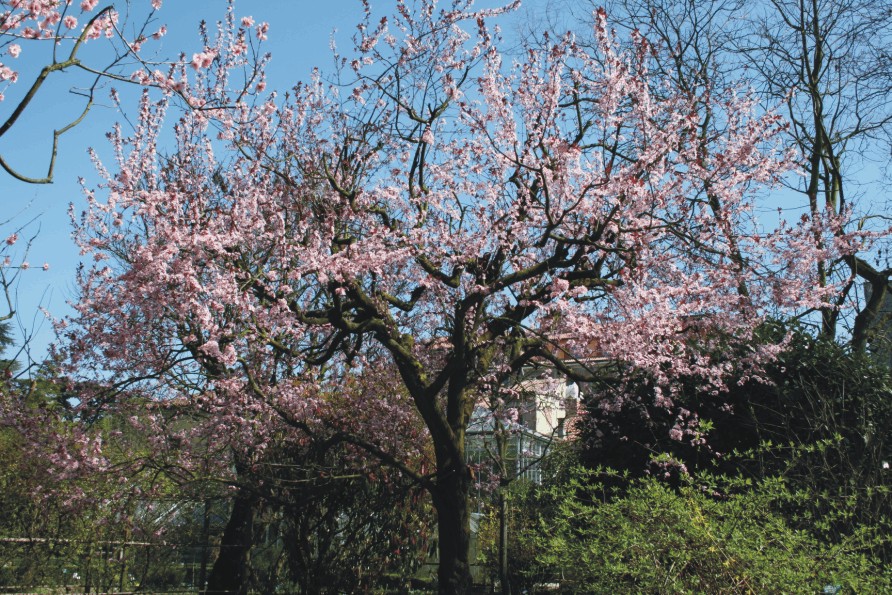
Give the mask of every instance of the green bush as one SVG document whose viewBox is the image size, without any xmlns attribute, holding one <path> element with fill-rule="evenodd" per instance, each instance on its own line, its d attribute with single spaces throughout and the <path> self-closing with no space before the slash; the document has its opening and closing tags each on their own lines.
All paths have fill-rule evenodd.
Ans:
<svg viewBox="0 0 892 595">
<path fill-rule="evenodd" d="M 555 575 L 553 565 L 539 560 L 540 506 L 549 506 L 547 494 L 538 489 L 535 484 L 522 480 L 517 480 L 504 490 L 507 503 L 508 545 L 508 577 L 511 587 L 511 593 L 533 592 L 536 585 L 552 581 Z M 494 579 L 499 576 L 499 556 L 500 522 L 498 505 L 494 504 L 488 510 L 480 525 L 478 536 L 480 562 Z"/>
<path fill-rule="evenodd" d="M 580 460 L 590 466 L 602 465 L 641 476 L 648 472 L 670 473 L 672 482 L 678 484 L 681 465 L 694 474 L 706 470 L 758 478 L 784 477 L 791 492 L 801 488 L 819 493 L 822 497 L 805 500 L 785 512 L 785 518 L 822 539 L 834 542 L 864 526 L 882 524 L 892 510 L 892 472 L 883 466 L 892 462 L 892 371 L 864 354 L 856 353 L 832 341 L 813 337 L 797 325 L 767 324 L 761 331 L 774 343 L 789 335 L 786 350 L 764 369 L 765 383 L 744 376 L 730 383 L 728 392 L 716 395 L 699 392 L 695 379 L 677 379 L 672 391 L 675 407 L 655 406 L 653 380 L 635 374 L 628 383 L 594 387 L 587 393 L 590 415 L 582 425 Z M 673 439 L 672 431 L 682 417 L 695 422 L 681 440 Z M 664 453 L 679 464 L 666 467 L 654 463 L 653 452 Z M 892 564 L 892 547 L 874 552 Z M 622 404 L 618 409 L 598 407 L 601 402 Z M 680 411 L 696 412 L 696 416 L 681 416 Z M 729 457 L 734 452 L 747 454 Z"/>
<path fill-rule="evenodd" d="M 523 495 L 528 503 L 513 509 L 525 511 L 526 528 L 513 528 L 511 552 L 521 552 L 528 558 L 513 568 L 525 568 L 541 582 L 548 580 L 561 582 L 562 592 L 593 593 L 821 593 L 826 586 L 841 586 L 840 593 L 869 593 L 892 592 L 892 572 L 869 554 L 878 542 L 889 539 L 878 527 L 863 528 L 832 543 L 823 542 L 808 531 L 795 528 L 783 514 L 784 508 L 805 498 L 821 498 L 820 494 L 792 491 L 782 477 L 757 482 L 702 476 L 675 489 L 653 478 L 636 479 L 621 489 L 616 487 L 615 474 L 575 469 L 566 482 Z M 490 559 L 496 546 L 483 536 L 483 546 Z"/>
</svg>

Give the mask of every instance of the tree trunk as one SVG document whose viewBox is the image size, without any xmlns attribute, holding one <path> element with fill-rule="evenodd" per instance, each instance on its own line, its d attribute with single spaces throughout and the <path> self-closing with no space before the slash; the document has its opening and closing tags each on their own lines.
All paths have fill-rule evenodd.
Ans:
<svg viewBox="0 0 892 595">
<path fill-rule="evenodd" d="M 511 595 L 511 587 L 509 579 L 508 562 L 508 506 L 506 494 L 505 495 L 506 486 L 499 487 L 499 525 L 500 529 L 499 542 L 499 572 L 502 595 Z"/>
<path fill-rule="evenodd" d="M 889 292 L 889 279 L 887 271 L 878 271 L 866 261 L 855 256 L 849 256 L 848 262 L 853 274 L 858 276 L 865 280 L 865 298 L 867 302 L 862 310 L 857 314 L 852 333 L 851 344 L 855 351 L 865 352 L 878 325 L 883 325 L 887 322 L 883 320 L 881 314 Z"/>
<path fill-rule="evenodd" d="M 253 514 L 254 502 L 252 498 L 240 495 L 235 498 L 228 522 L 221 540 L 220 551 L 209 576 L 205 595 L 243 595 L 247 593 L 247 568 L 248 556 L 253 538 Z"/>
<path fill-rule="evenodd" d="M 470 592 L 472 584 L 469 561 L 470 539 L 470 510 L 469 495 L 470 479 L 466 465 L 456 465 L 443 474 L 432 494 L 433 503 L 437 513 L 439 548 L 439 558 L 438 577 L 439 593 L 443 595 L 463 595 Z"/>
</svg>

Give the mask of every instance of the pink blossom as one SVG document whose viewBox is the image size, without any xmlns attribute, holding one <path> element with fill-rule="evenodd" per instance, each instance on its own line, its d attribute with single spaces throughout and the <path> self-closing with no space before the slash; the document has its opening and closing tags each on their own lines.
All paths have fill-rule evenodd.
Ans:
<svg viewBox="0 0 892 595">
<path fill-rule="evenodd" d="M 44 271 L 48 271 L 50 267 L 49 263 L 44 263 L 42 266 L 42 270 Z"/>
<path fill-rule="evenodd" d="M 556 295 L 562 294 L 568 290 L 571 284 L 565 279 L 561 278 L 554 278 L 552 285 L 552 292 Z"/>
<path fill-rule="evenodd" d="M 18 58 L 20 54 L 21 50 L 21 46 L 18 44 L 10 44 L 7 48 L 9 55 L 14 58 Z"/>
<path fill-rule="evenodd" d="M 215 57 L 215 53 L 211 51 L 202 52 L 193 54 L 191 65 L 196 70 L 207 68 L 212 64 Z"/>
<path fill-rule="evenodd" d="M 46 16 L 39 26 L 40 28 L 45 30 L 53 27 L 57 23 L 58 23 L 61 17 L 60 13 L 54 11 L 46 15 Z"/>
<path fill-rule="evenodd" d="M 5 241 L 6 245 L 13 245 L 18 241 L 19 237 L 18 233 L 14 232 L 7 237 Z"/>
<path fill-rule="evenodd" d="M 63 21 L 64 26 L 70 29 L 75 29 L 78 23 L 77 18 L 71 15 L 66 15 Z"/>
<path fill-rule="evenodd" d="M 80 7 L 82 11 L 87 12 L 92 11 L 96 6 L 98 4 L 98 0 L 82 0 Z"/>
<path fill-rule="evenodd" d="M 435 142 L 435 138 L 431 129 L 428 125 L 424 130 L 421 138 L 422 142 L 429 145 L 433 145 Z"/>
<path fill-rule="evenodd" d="M 15 71 L 4 65 L 0 64 L 0 80 L 8 80 L 12 82 L 16 82 L 18 78 L 18 73 Z"/>
<path fill-rule="evenodd" d="M 257 38 L 261 41 L 265 41 L 267 38 L 267 34 L 269 30 L 269 24 L 266 22 L 261 22 L 256 28 L 256 34 Z"/>
<path fill-rule="evenodd" d="M 253 17 L 249 16 L 246 16 L 241 18 L 241 26 L 245 28 L 248 28 L 254 25 L 254 21 Z"/>
</svg>

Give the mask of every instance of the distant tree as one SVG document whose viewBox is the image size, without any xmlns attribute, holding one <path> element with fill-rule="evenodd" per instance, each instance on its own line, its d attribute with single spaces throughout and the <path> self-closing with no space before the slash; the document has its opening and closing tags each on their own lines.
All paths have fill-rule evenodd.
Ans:
<svg viewBox="0 0 892 595">
<path fill-rule="evenodd" d="M 872 195 L 874 189 L 869 187 L 864 198 L 860 171 L 873 161 L 888 169 L 892 137 L 892 56 L 889 49 L 892 38 L 892 2 L 810 0 L 806 1 L 772 0 L 764 16 L 751 24 L 751 33 L 738 41 L 764 95 L 773 100 L 786 99 L 789 143 L 799 151 L 806 176 L 796 188 L 806 195 L 809 212 L 833 212 L 849 219 L 848 225 L 880 232 L 889 229 L 888 202 Z M 819 259 L 815 265 L 825 284 L 834 278 L 850 278 L 849 284 L 837 300 L 838 307 L 857 300 L 855 279 L 870 287 L 870 299 L 864 300 L 850 328 L 852 346 L 859 350 L 866 349 L 888 292 L 891 269 L 888 258 L 888 243 L 883 243 L 879 252 L 860 252 L 837 259 Z M 822 308 L 822 334 L 834 337 L 840 308 Z"/>
<path fill-rule="evenodd" d="M 887 175 L 892 137 L 892 75 L 889 49 L 892 38 L 892 3 L 846 0 L 770 0 L 754 3 L 726 0 L 695 1 L 617 0 L 611 4 L 622 26 L 638 30 L 655 44 L 656 69 L 703 98 L 736 78 L 754 87 L 768 108 L 782 104 L 788 125 L 779 138 L 798 154 L 798 163 L 804 175 L 791 177 L 786 182 L 805 199 L 800 206 L 810 213 L 835 213 L 847 229 L 869 230 L 876 241 L 864 243 L 857 252 L 833 257 L 819 254 L 813 265 L 823 285 L 844 281 L 844 289 L 833 302 L 819 308 L 822 335 L 834 338 L 843 320 L 847 326 L 844 335 L 858 351 L 868 347 L 881 325 L 892 269 L 889 264 L 887 200 L 875 193 Z M 710 116 L 708 103 L 700 104 L 702 131 L 724 126 L 724 119 Z M 819 249 L 828 240 L 816 235 L 813 241 Z M 862 285 L 869 289 L 858 295 Z M 855 316 L 845 317 L 853 309 Z"/>
<path fill-rule="evenodd" d="M 2 320 L 0 323 L 0 355 L 15 344 L 12 328 L 12 323 L 8 320 Z M 14 359 L 0 359 L 0 375 L 10 378 L 21 365 Z"/>
</svg>

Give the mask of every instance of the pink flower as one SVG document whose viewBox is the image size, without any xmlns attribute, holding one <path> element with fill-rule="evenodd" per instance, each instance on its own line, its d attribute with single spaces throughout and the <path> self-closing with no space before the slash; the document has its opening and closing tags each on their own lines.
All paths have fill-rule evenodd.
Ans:
<svg viewBox="0 0 892 595">
<path fill-rule="evenodd" d="M 18 73 L 6 66 L 0 65 L 0 80 L 9 80 L 16 83 L 18 77 Z"/>
<path fill-rule="evenodd" d="M 48 271 L 50 267 L 51 266 L 47 263 L 44 263 L 42 266 L 42 270 L 44 271 Z"/>
<path fill-rule="evenodd" d="M 429 145 L 433 145 L 435 141 L 435 138 L 431 129 L 430 126 L 427 126 L 424 131 L 422 135 L 422 142 Z"/>
<path fill-rule="evenodd" d="M 191 63 L 192 67 L 197 70 L 210 67 L 215 57 L 215 53 L 211 51 L 207 51 L 193 54 Z"/>
<path fill-rule="evenodd" d="M 17 44 L 12 44 L 8 46 L 7 50 L 10 56 L 17 59 L 21 51 L 21 47 Z"/>
<path fill-rule="evenodd" d="M 72 29 L 76 28 L 78 23 L 77 18 L 71 15 L 69 15 L 64 18 L 63 23 L 68 29 Z"/>
<path fill-rule="evenodd" d="M 83 0 L 80 5 L 81 10 L 85 12 L 91 11 L 95 8 L 98 3 L 98 0 Z"/>
<path fill-rule="evenodd" d="M 152 0 L 151 3 L 152 7 L 154 10 L 158 10 L 161 8 L 162 4 L 162 0 Z"/>
<path fill-rule="evenodd" d="M 14 233 L 7 237 L 5 241 L 7 245 L 13 245 L 17 242 L 18 238 L 18 233 Z"/>
<path fill-rule="evenodd" d="M 254 25 L 254 19 L 250 16 L 246 16 L 241 18 L 241 26 L 246 28 L 250 27 Z"/>
<path fill-rule="evenodd" d="M 21 263 L 20 268 L 23 270 L 27 270 L 30 268 L 30 264 L 26 261 Z"/>
<path fill-rule="evenodd" d="M 262 41 L 267 40 L 267 34 L 269 29 L 269 25 L 266 21 L 257 26 L 256 31 L 257 38 Z"/>
<path fill-rule="evenodd" d="M 552 285 L 552 293 L 556 296 L 565 292 L 569 289 L 569 281 L 565 279 L 561 278 L 554 278 Z"/>
</svg>

